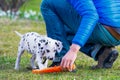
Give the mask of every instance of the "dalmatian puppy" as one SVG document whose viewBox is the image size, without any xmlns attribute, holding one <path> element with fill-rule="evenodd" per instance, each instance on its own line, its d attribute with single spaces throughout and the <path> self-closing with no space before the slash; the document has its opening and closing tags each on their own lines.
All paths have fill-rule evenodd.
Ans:
<svg viewBox="0 0 120 80">
<path fill-rule="evenodd" d="M 55 56 L 56 51 L 57 52 L 59 53 L 62 49 L 63 45 L 62 46 L 62 42 L 59 41 L 48 37 L 47 36 L 39 35 L 38 33 L 34 32 L 29 32 L 23 35 L 16 31 L 14 32 L 21 37 L 21 38 L 18 48 L 18 52 L 15 65 L 15 70 L 19 70 L 20 60 L 21 56 L 24 52 L 25 50 L 29 52 L 31 55 L 32 53 L 31 61 L 30 59 L 32 69 L 36 69 L 37 67 L 35 66 L 38 66 L 39 69 L 42 69 L 47 67 L 48 61 L 49 60 L 53 60 Z M 37 65 L 35 65 L 36 62 Z"/>
</svg>

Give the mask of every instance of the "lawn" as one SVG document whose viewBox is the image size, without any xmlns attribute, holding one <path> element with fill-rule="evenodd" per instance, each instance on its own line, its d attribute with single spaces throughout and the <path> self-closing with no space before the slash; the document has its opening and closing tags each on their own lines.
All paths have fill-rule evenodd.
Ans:
<svg viewBox="0 0 120 80">
<path fill-rule="evenodd" d="M 105 69 L 91 70 L 90 66 L 94 65 L 98 62 L 96 62 L 92 59 L 81 53 L 79 53 L 76 61 L 77 65 L 77 71 L 76 73 L 72 73 L 68 72 L 58 73 L 44 74 L 40 75 L 32 74 L 31 71 L 26 69 L 26 67 L 30 65 L 29 60 L 31 56 L 29 53 L 28 55 L 26 51 L 21 58 L 21 62 L 20 64 L 21 66 L 19 71 L 14 70 L 14 66 L 17 54 L 17 49 L 20 38 L 20 37 L 15 34 L 14 32 L 15 30 L 21 33 L 25 33 L 28 32 L 33 31 L 37 32 L 41 34 L 46 34 L 45 27 L 45 25 L 43 21 L 37 21 L 39 22 L 27 20 L 18 20 L 16 21 L 4 18 L 0 18 L 0 80 L 119 80 L 120 78 L 120 55 L 119 57 L 112 68 L 110 69 Z M 117 47 L 119 51 L 120 51 L 120 48 L 118 47 Z"/>
<path fill-rule="evenodd" d="M 120 80 L 120 55 L 117 60 L 114 64 L 114 66 L 110 69 L 103 69 L 93 70 L 90 68 L 93 64 L 94 65 L 98 63 L 89 57 L 81 53 L 78 53 L 78 56 L 75 62 L 76 62 L 77 66 L 77 72 L 73 73 L 73 72 L 53 73 L 49 74 L 39 74 L 41 75 L 32 74 L 32 72 L 31 71 L 26 69 L 26 67 L 30 65 L 30 59 L 31 55 L 26 52 L 22 55 L 20 65 L 20 70 L 18 71 L 14 70 L 14 67 L 17 54 L 17 49 L 20 38 L 20 37 L 15 34 L 14 32 L 15 30 L 23 34 L 27 32 L 29 32 L 34 31 L 39 33 L 40 34 L 46 34 L 45 25 L 43 21 L 38 21 L 26 20 L 20 19 L 22 20 L 12 20 L 4 18 L 0 18 L 0 80 Z M 21 9 L 22 10 L 28 10 L 30 9 L 35 10 L 39 12 L 39 8 L 41 0 L 30 0 L 30 2 L 25 4 Z M 117 48 L 119 51 L 120 53 L 120 47 L 117 47 Z M 49 63 L 51 63 L 50 61 Z"/>
</svg>

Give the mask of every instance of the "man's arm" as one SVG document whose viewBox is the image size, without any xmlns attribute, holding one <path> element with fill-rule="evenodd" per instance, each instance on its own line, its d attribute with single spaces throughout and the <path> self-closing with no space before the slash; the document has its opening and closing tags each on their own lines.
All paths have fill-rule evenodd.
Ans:
<svg viewBox="0 0 120 80">
<path fill-rule="evenodd" d="M 82 47 L 83 45 L 84 47 L 84 45 L 88 39 L 92 32 L 99 18 L 98 17 L 97 11 L 94 5 L 93 0 L 67 0 L 74 8 L 80 15 L 82 18 L 82 19 L 79 26 L 78 30 L 75 36 L 76 37 L 74 37 L 72 42 L 76 44 L 77 44 Z"/>
</svg>

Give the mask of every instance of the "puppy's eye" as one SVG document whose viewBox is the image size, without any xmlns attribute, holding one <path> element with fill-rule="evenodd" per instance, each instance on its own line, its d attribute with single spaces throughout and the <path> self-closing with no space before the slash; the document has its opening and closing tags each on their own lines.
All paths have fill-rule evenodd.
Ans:
<svg viewBox="0 0 120 80">
<path fill-rule="evenodd" d="M 43 49 L 43 47 L 40 48 Z"/>
<path fill-rule="evenodd" d="M 45 42 L 45 40 L 42 41 Z"/>
<path fill-rule="evenodd" d="M 49 52 L 51 51 L 47 49 L 48 50 L 46 50 L 48 54 Z"/>
</svg>

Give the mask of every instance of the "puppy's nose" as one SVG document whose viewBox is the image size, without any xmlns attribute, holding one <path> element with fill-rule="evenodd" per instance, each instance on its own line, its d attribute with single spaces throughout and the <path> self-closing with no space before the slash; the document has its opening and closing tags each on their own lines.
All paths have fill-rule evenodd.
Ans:
<svg viewBox="0 0 120 80">
<path fill-rule="evenodd" d="M 49 58 L 49 60 L 53 60 L 53 58 Z"/>
</svg>

